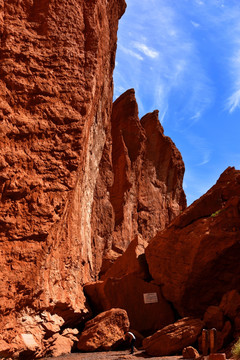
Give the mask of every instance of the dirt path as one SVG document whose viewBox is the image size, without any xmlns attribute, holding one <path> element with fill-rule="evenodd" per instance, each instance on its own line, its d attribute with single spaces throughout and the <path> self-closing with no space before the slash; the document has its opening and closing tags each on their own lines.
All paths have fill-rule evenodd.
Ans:
<svg viewBox="0 0 240 360">
<path fill-rule="evenodd" d="M 130 360 L 143 360 L 147 359 L 156 360 L 178 360 L 183 357 L 179 356 L 157 357 L 152 357 L 148 356 L 142 351 L 136 351 L 133 355 L 129 354 L 129 350 L 125 350 L 127 351 L 113 351 L 105 352 L 83 353 L 75 353 L 64 355 L 59 357 L 51 358 L 44 358 L 41 360 L 125 360 L 123 359 Z"/>
</svg>

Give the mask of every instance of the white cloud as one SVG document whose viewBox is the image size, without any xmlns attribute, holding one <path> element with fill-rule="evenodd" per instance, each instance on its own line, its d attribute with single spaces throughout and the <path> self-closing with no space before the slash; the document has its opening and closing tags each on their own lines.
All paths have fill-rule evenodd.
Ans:
<svg viewBox="0 0 240 360">
<path fill-rule="evenodd" d="M 197 4 L 201 6 L 204 5 L 204 2 L 200 0 L 195 0 Z"/>
<path fill-rule="evenodd" d="M 240 89 L 236 91 L 228 98 L 227 104 L 227 108 L 231 114 L 235 109 L 240 107 Z"/>
<path fill-rule="evenodd" d="M 235 54 L 231 56 L 230 61 L 230 66 L 232 77 L 233 82 L 232 89 L 233 89 L 232 94 L 228 97 L 227 101 L 226 106 L 230 113 L 233 113 L 236 109 L 240 107 L 240 44 L 239 40 L 240 34 L 240 29 L 236 30 L 236 34 L 233 38 L 234 44 L 234 48 L 238 48 L 235 50 Z M 235 37 L 237 34 L 237 40 Z"/>
<path fill-rule="evenodd" d="M 159 114 L 159 120 L 162 125 L 164 123 L 164 119 L 166 115 L 168 110 L 168 106 L 166 106 L 166 108 L 160 113 Z"/>
<path fill-rule="evenodd" d="M 137 59 L 141 61 L 144 60 L 142 56 L 139 54 L 130 49 L 125 47 L 120 44 L 119 47 L 123 53 L 124 52 L 126 54 L 136 58 Z"/>
<path fill-rule="evenodd" d="M 200 24 L 196 22 L 192 21 L 191 20 L 191 25 L 192 23 L 193 27 L 198 28 L 200 27 Z"/>
<path fill-rule="evenodd" d="M 134 47 L 145 55 L 153 59 L 158 57 L 159 53 L 155 50 L 147 46 L 146 44 L 137 42 L 132 42 L 132 44 Z"/>
<path fill-rule="evenodd" d="M 210 158 L 210 151 L 206 150 L 204 154 L 203 153 L 203 158 L 202 162 L 199 163 L 198 166 L 202 166 L 207 164 L 208 162 L 209 164 Z"/>
</svg>

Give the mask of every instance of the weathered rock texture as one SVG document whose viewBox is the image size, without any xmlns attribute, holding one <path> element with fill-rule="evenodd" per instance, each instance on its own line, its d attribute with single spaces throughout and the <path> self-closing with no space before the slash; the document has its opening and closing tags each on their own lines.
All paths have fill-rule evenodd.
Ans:
<svg viewBox="0 0 240 360">
<path fill-rule="evenodd" d="M 95 276 L 91 243 L 91 213 L 97 176 L 104 146 L 110 133 L 110 121 L 112 106 L 112 73 L 114 67 L 118 20 L 125 10 L 125 0 L 85 0 L 60 1 L 46 0 L 34 1 L 30 0 L 16 1 L 0 1 L 0 35 L 1 41 L 0 56 L 1 60 L 0 73 L 0 140 L 1 144 L 0 167 L 0 228 L 1 262 L 0 286 L 1 298 L 1 315 L 19 311 L 27 305 L 36 309 L 47 307 L 54 314 L 59 312 L 68 320 L 73 313 L 76 319 L 88 313 L 81 285 Z M 1 320 L 1 330 L 7 326 L 8 320 Z"/>
<path fill-rule="evenodd" d="M 84 330 L 79 338 L 79 341 L 77 346 L 79 350 L 85 351 L 108 350 L 120 345 L 125 339 L 125 332 L 129 330 L 129 320 L 127 314 L 125 310 L 116 308 L 102 313 L 86 323 Z"/>
<path fill-rule="evenodd" d="M 112 155 L 109 159 L 109 150 L 105 148 L 100 166 L 100 170 L 95 193 L 95 201 L 93 209 L 93 242 L 99 245 L 99 238 L 106 238 L 105 249 L 106 254 L 112 250 L 123 252 L 138 233 L 143 236 L 144 240 L 148 241 L 160 230 L 164 229 L 186 206 L 186 199 L 182 187 L 182 183 L 184 171 L 184 166 L 181 155 L 169 137 L 164 136 L 163 129 L 158 119 L 158 111 L 145 115 L 139 122 L 138 111 L 134 90 L 132 88 L 119 97 L 113 104 L 112 121 Z M 102 257 L 102 250 L 95 252 L 98 257 Z M 110 182 L 111 176 L 110 168 L 113 172 L 113 183 Z M 101 264 L 100 260 L 96 259 L 96 264 Z"/>
<path fill-rule="evenodd" d="M 140 122 L 133 90 L 128 91 L 115 102 L 112 113 L 112 73 L 114 67 L 118 21 L 125 9 L 125 0 L 75 0 L 67 1 L 40 0 L 0 1 L 0 35 L 1 39 L 0 58 L 0 141 L 1 145 L 0 164 L 0 235 L 1 255 L 0 285 L 1 327 L 9 344 L 16 335 L 17 328 L 20 333 L 26 333 L 22 314 L 31 311 L 33 317 L 41 316 L 40 310 L 47 309 L 53 315 L 58 314 L 63 318 L 65 327 L 88 316 L 89 312 L 82 289 L 83 284 L 97 278 L 102 265 L 103 254 L 112 252 L 115 258 L 125 250 L 132 239 L 140 233 L 147 241 L 159 230 L 164 228 L 186 205 L 182 184 L 184 167 L 180 153 L 170 139 L 165 137 L 156 112 L 146 115 Z M 44 337 L 43 327 L 40 322 L 38 332 Z M 45 328 L 45 335 L 50 330 Z"/>
<path fill-rule="evenodd" d="M 240 278 L 239 256 L 240 250 L 239 234 L 240 222 L 240 171 L 229 167 L 220 177 L 216 184 L 203 196 L 192 204 L 185 212 L 174 220 L 170 227 L 156 236 L 146 249 L 146 256 L 150 272 L 156 283 L 160 284 L 165 298 L 171 302 L 181 315 L 203 315 L 209 305 L 218 305 L 224 293 L 233 289 L 239 290 Z"/>
<path fill-rule="evenodd" d="M 171 355 L 183 350 L 186 347 L 193 344 L 195 342 L 203 327 L 203 323 L 200 319 L 187 318 L 183 318 L 175 323 L 165 327 L 157 332 L 151 336 L 144 339 L 143 342 L 143 347 L 149 355 L 156 356 L 162 356 Z"/>
</svg>

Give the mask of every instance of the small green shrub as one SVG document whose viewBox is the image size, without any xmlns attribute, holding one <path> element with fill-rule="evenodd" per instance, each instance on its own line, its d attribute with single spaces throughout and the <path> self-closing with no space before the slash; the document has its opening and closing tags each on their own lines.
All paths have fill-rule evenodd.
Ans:
<svg viewBox="0 0 240 360">
<path fill-rule="evenodd" d="M 233 345 L 232 350 L 232 354 L 235 360 L 236 359 L 240 359 L 240 337 L 237 342 Z"/>
<path fill-rule="evenodd" d="M 211 217 L 215 217 L 223 210 L 221 209 L 220 209 L 215 212 L 216 213 L 211 214 Z"/>
</svg>

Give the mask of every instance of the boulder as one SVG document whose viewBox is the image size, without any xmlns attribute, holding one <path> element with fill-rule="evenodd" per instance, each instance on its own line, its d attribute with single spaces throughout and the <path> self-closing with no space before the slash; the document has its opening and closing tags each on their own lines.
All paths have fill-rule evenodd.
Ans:
<svg viewBox="0 0 240 360">
<path fill-rule="evenodd" d="M 101 270 L 99 274 L 99 278 L 101 279 L 103 278 L 105 274 L 119 257 L 123 254 L 123 250 L 120 251 L 120 253 L 111 249 L 110 250 L 106 250 L 103 254 L 102 259 Z"/>
<path fill-rule="evenodd" d="M 99 312 L 107 310 L 113 307 L 118 307 L 126 310 L 130 321 L 131 327 L 132 328 L 145 335 L 151 334 L 155 331 L 162 328 L 170 323 L 174 322 L 174 316 L 173 311 L 170 305 L 163 297 L 161 293 L 160 287 L 152 283 L 149 283 L 132 274 L 119 278 L 109 278 L 101 282 L 92 283 L 85 285 L 84 289 L 93 308 Z"/>
<path fill-rule="evenodd" d="M 224 346 L 226 346 L 228 342 L 231 338 L 232 332 L 232 326 L 230 321 L 226 321 L 222 330 L 218 332 L 217 333 L 216 350 L 217 351 L 218 351 L 224 348 Z"/>
<path fill-rule="evenodd" d="M 74 340 L 69 337 L 58 334 L 54 334 L 52 338 L 48 339 L 47 343 L 46 341 L 45 343 L 44 352 L 41 353 L 41 356 L 54 357 L 56 357 L 70 353 L 73 345 L 74 344 Z M 75 341 L 79 340 L 76 337 Z"/>
<path fill-rule="evenodd" d="M 0 358 L 6 359 L 4 358 L 10 358 L 13 353 L 13 350 L 11 345 L 5 341 L 1 339 L 0 340 Z"/>
<path fill-rule="evenodd" d="M 152 356 L 166 356 L 175 354 L 181 351 L 186 347 L 192 345 L 197 339 L 199 334 L 200 334 L 204 324 L 201 320 L 192 318 L 184 318 L 179 320 L 173 324 L 167 326 L 148 337 L 143 340 L 143 347 L 148 354 Z"/>
<path fill-rule="evenodd" d="M 125 337 L 125 332 L 128 331 L 130 323 L 127 314 L 125 310 L 115 308 L 102 313 L 98 315 L 94 318 L 86 323 L 85 327 L 79 338 L 77 346 L 79 350 L 89 352 L 98 350 L 102 350 L 104 351 L 116 348 L 120 344 L 124 341 Z"/>
<path fill-rule="evenodd" d="M 148 266 L 145 257 L 145 249 L 148 244 L 139 234 L 130 243 L 123 255 L 119 257 L 104 275 L 101 279 L 114 278 L 120 278 L 127 275 L 132 274 L 143 279 L 149 278 Z"/>
<path fill-rule="evenodd" d="M 205 312 L 203 320 L 207 329 L 216 328 L 216 330 L 222 330 L 224 323 L 224 317 L 223 310 L 218 306 L 209 306 Z"/>
<path fill-rule="evenodd" d="M 155 282 L 161 286 L 165 298 L 172 303 L 181 316 L 188 315 L 203 316 L 208 306 L 218 304 L 225 293 L 233 289 L 239 289 L 240 279 L 240 270 L 238 256 L 240 249 L 239 235 L 240 217 L 240 171 L 229 167 L 220 177 L 216 184 L 204 195 L 173 221 L 170 226 L 153 238 L 146 249 L 146 258 L 149 266 L 149 270 Z"/>
<path fill-rule="evenodd" d="M 240 294 L 238 290 L 234 289 L 225 293 L 222 298 L 219 306 L 222 310 L 225 313 L 223 314 L 227 316 L 232 320 L 234 320 L 240 313 Z"/>
<path fill-rule="evenodd" d="M 194 347 L 190 346 L 186 347 L 185 347 L 182 352 L 182 357 L 185 359 L 196 359 L 200 356 L 198 352 Z"/>
</svg>

